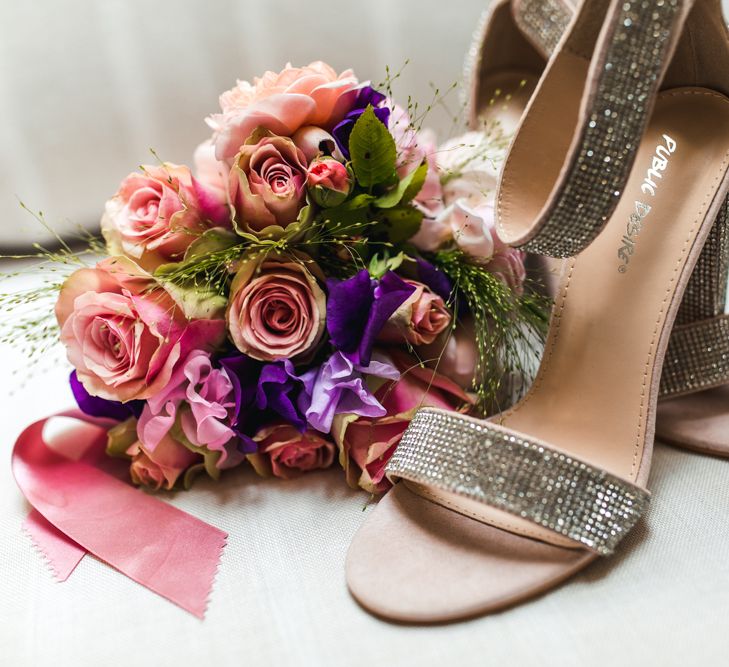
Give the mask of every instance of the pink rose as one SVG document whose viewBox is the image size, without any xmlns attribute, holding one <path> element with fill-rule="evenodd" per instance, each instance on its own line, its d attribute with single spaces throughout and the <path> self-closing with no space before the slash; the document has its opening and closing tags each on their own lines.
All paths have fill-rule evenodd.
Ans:
<svg viewBox="0 0 729 667">
<path fill-rule="evenodd" d="M 195 150 L 193 157 L 193 161 L 195 168 L 195 172 L 198 180 L 207 190 L 213 194 L 216 200 L 227 207 L 227 197 L 229 174 L 229 166 L 224 162 L 218 161 L 215 156 L 214 146 L 210 140 L 206 140 L 199 144 Z"/>
<path fill-rule="evenodd" d="M 207 123 L 213 128 L 216 157 L 220 160 L 232 158 L 257 127 L 263 127 L 277 135 L 290 136 L 303 126 L 312 125 L 330 129 L 349 111 L 357 94 L 358 81 L 350 69 L 338 74 L 324 62 L 314 62 L 302 68 L 295 68 L 288 64 L 280 73 L 268 72 L 261 78 L 255 78 L 253 84 L 240 80 L 235 87 L 221 95 L 220 102 L 223 113 L 210 116 Z"/>
<path fill-rule="evenodd" d="M 508 246 L 500 242 L 502 247 L 493 257 L 486 267 L 490 272 L 497 276 L 518 295 L 523 294 L 523 286 L 526 276 L 526 272 L 524 261 L 526 256 L 525 252 Z"/>
<path fill-rule="evenodd" d="M 268 259 L 258 266 L 252 261 L 243 264 L 233 280 L 230 299 L 226 315 L 230 335 L 238 350 L 256 359 L 266 361 L 289 358 L 299 358 L 313 351 L 321 340 L 324 332 L 326 312 L 326 298 L 317 281 L 308 269 L 300 262 L 281 257 Z"/>
<path fill-rule="evenodd" d="M 172 489 L 178 479 L 188 468 L 202 461 L 202 456 L 191 451 L 167 434 L 152 451 L 139 442 L 133 443 L 126 452 L 132 459 L 130 470 L 131 477 L 134 484 L 157 490 L 164 488 L 168 490 Z"/>
<path fill-rule="evenodd" d="M 386 323 L 378 336 L 379 341 L 391 343 L 400 343 L 404 341 L 413 345 L 421 345 L 433 342 L 439 334 L 449 326 L 451 321 L 451 316 L 442 298 L 430 290 L 425 284 L 412 280 L 406 280 L 407 283 L 414 286 L 415 290 L 408 298 L 395 312 Z"/>
<path fill-rule="evenodd" d="M 423 367 L 414 359 L 400 350 L 394 350 L 391 355 L 396 366 L 402 374 L 400 380 L 383 384 L 374 394 L 387 411 L 386 416 L 374 419 L 362 417 L 355 418 L 339 417 L 335 419 L 335 427 L 332 432 L 340 450 L 340 461 L 344 467 L 348 481 L 351 485 L 360 487 L 371 493 L 382 493 L 391 486 L 384 473 L 386 465 L 396 448 L 414 413 L 421 407 L 432 407 L 455 410 L 472 403 L 470 397 L 457 385 L 449 379 L 431 369 Z"/>
<path fill-rule="evenodd" d="M 473 318 L 469 316 L 464 318 L 459 318 L 457 326 L 442 334 L 431 343 L 417 347 L 418 356 L 429 366 L 436 369 L 440 374 L 449 378 L 466 391 L 471 389 L 475 375 L 475 370 L 478 363 L 478 351 L 475 340 L 475 334 Z"/>
<path fill-rule="evenodd" d="M 188 321 L 179 305 L 152 277 L 126 257 L 110 257 L 99 262 L 95 268 L 78 270 L 68 278 L 61 289 L 55 310 L 61 333 L 60 337 L 67 349 L 68 359 L 75 368 L 79 379 L 90 394 L 111 400 L 148 399 L 168 384 L 178 362 L 193 349 L 215 349 L 225 338 L 225 321 L 203 319 Z"/>
<path fill-rule="evenodd" d="M 235 159 L 230 173 L 229 188 L 229 197 L 236 211 L 236 221 L 247 231 L 268 236 L 279 234 L 299 217 L 299 213 L 306 202 L 306 189 L 307 167 L 303 152 L 297 148 L 291 139 L 285 137 L 265 136 L 254 142 L 243 145 Z"/>
<path fill-rule="evenodd" d="M 167 386 L 148 400 L 138 421 L 137 432 L 140 441 L 148 451 L 155 451 L 178 419 L 185 437 L 193 445 L 221 453 L 214 465 L 220 470 L 237 466 L 243 459 L 236 446 L 237 442 L 236 434 L 231 427 L 237 417 L 234 387 L 225 370 L 213 367 L 210 354 L 202 350 L 193 350 L 174 372 Z"/>
<path fill-rule="evenodd" d="M 330 207 L 337 206 L 345 201 L 352 189 L 352 178 L 345 165 L 331 157 L 321 157 L 314 160 L 309 166 L 307 174 L 307 184 L 311 195 L 316 203 L 323 207 Z"/>
<path fill-rule="evenodd" d="M 265 476 L 271 475 L 285 479 L 291 479 L 309 471 L 328 468 L 333 464 L 336 446 L 313 430 L 308 430 L 302 433 L 289 424 L 278 424 L 262 428 L 253 438 L 259 445 L 259 452 L 248 457 L 257 472 Z"/>
<path fill-rule="evenodd" d="M 132 173 L 123 180 L 117 193 L 107 202 L 101 224 L 102 232 L 112 255 L 125 255 L 134 259 L 143 269 L 152 270 L 161 264 L 181 260 L 186 250 L 195 239 L 212 226 L 228 224 L 229 216 L 225 202 L 194 179 L 187 167 L 166 163 L 161 166 L 145 166 L 142 173 Z"/>
</svg>

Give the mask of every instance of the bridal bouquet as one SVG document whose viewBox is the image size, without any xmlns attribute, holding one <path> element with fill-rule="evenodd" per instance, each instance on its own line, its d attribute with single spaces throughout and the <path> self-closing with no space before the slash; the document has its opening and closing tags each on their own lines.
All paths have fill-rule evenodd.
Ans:
<svg viewBox="0 0 729 667">
<path fill-rule="evenodd" d="M 129 460 L 131 481 L 155 489 L 188 486 L 201 471 L 217 480 L 222 471 L 249 462 L 259 474 L 287 478 L 340 462 L 350 483 L 376 493 L 388 488 L 383 469 L 415 411 L 422 406 L 486 413 L 504 399 L 506 380 L 526 372 L 528 351 L 541 334 L 545 319 L 543 304 L 525 282 L 524 254 L 501 243 L 494 230 L 492 194 L 505 141 L 498 133 L 465 135 L 439 148 L 418 125 L 417 108 L 403 109 L 394 103 L 388 81 L 379 89 L 319 62 L 239 83 L 220 97 L 222 111 L 207 118 L 213 136 L 195 151 L 194 168 L 159 161 L 127 176 L 106 205 L 101 224 L 105 256 L 92 266 L 70 250 L 64 255 L 84 264 L 58 284 L 55 312 L 59 335 L 72 365 L 71 388 L 82 412 L 116 421 L 109 431 L 107 453 Z"/>
</svg>

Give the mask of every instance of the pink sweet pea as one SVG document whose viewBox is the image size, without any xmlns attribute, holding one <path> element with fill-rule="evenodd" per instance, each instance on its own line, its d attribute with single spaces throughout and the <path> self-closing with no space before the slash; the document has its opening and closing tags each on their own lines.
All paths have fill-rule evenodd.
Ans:
<svg viewBox="0 0 729 667">
<path fill-rule="evenodd" d="M 117 193 L 107 202 L 101 224 L 101 228 L 111 255 L 125 255 L 133 259 L 144 269 L 153 270 L 161 264 L 181 260 L 190 244 L 205 231 L 214 226 L 229 225 L 229 215 L 224 201 L 219 194 L 207 189 L 193 177 L 187 167 L 166 163 L 160 166 L 145 166 L 142 173 L 132 173 L 123 180 Z"/>
<path fill-rule="evenodd" d="M 357 94 L 358 81 L 350 69 L 339 74 L 324 62 L 314 62 L 302 68 L 296 68 L 288 64 L 280 73 L 268 72 L 253 82 L 239 81 L 235 87 L 220 96 L 221 113 L 208 117 L 208 123 L 214 130 L 213 141 L 215 145 L 217 160 L 231 159 L 257 127 L 262 127 L 280 136 L 290 136 L 303 126 L 312 125 L 330 129 L 343 117 L 352 105 Z"/>
<path fill-rule="evenodd" d="M 415 412 L 421 407 L 432 407 L 453 410 L 472 404 L 472 400 L 461 388 L 449 379 L 431 369 L 423 367 L 414 359 L 400 350 L 393 350 L 391 355 L 396 366 L 401 373 L 400 380 L 383 384 L 374 394 L 387 411 L 386 416 L 378 418 L 338 418 L 332 432 L 340 450 L 340 461 L 345 469 L 348 481 L 351 485 L 360 487 L 371 493 L 382 493 L 392 486 L 385 476 L 385 468 Z"/>
<path fill-rule="evenodd" d="M 76 369 L 78 378 L 89 394 L 110 400 L 125 401 L 150 398 L 167 386 L 178 362 L 194 349 L 215 349 L 225 338 L 225 321 L 201 319 L 188 321 L 179 305 L 153 278 L 130 260 L 123 257 L 111 257 L 100 261 L 95 268 L 78 270 L 67 279 L 60 292 L 55 311 L 61 331 L 60 337 L 67 349 L 68 359 Z"/>
<path fill-rule="evenodd" d="M 167 435 L 178 417 L 185 436 L 193 445 L 221 453 L 215 467 L 222 469 L 233 467 L 242 461 L 242 456 L 237 452 L 234 432 L 231 427 L 236 417 L 236 403 L 233 385 L 225 370 L 213 367 L 209 353 L 202 350 L 194 350 L 177 369 L 164 389 L 148 399 L 137 424 L 137 433 L 146 450 L 154 452 Z"/>
</svg>

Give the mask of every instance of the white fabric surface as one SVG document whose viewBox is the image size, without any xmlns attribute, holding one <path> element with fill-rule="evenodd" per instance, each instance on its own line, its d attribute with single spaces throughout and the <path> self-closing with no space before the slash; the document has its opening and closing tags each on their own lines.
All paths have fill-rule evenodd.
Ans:
<svg viewBox="0 0 729 667">
<path fill-rule="evenodd" d="M 321 59 L 341 70 L 352 66 L 361 80 L 383 81 L 386 65 L 396 72 L 410 59 L 394 90 L 405 105 L 409 94 L 424 107 L 433 97 L 430 81 L 444 90 L 460 79 L 463 56 L 485 0 L 461 0 L 446 11 L 439 0 L 372 0 L 334 3 L 326 0 L 153 0 L 33 0 L 29 2 L 0 1 L 0 247 L 49 238 L 42 228 L 18 206 L 17 195 L 35 210 L 42 210 L 58 230 L 73 230 L 74 225 L 97 226 L 105 200 L 114 193 L 121 179 L 141 163 L 155 163 L 150 147 L 164 160 L 189 164 L 195 146 L 210 134 L 203 117 L 219 110 L 217 95 L 234 85 L 236 78 L 250 79 L 269 69 L 280 69 L 288 61 L 298 65 Z M 449 114 L 440 106 L 431 113 L 427 123 L 443 131 L 450 127 Z M 451 115 L 459 112 L 458 93 L 447 98 Z"/>
<path fill-rule="evenodd" d="M 12 478 L 9 464 L 12 442 L 26 424 L 72 404 L 62 352 L 50 353 L 41 373 L 21 386 L 24 364 L 13 349 L 0 347 L 0 422 L 3 426 L 0 474 L 0 664 L 9 666 L 166 665 L 442 666 L 527 665 L 726 665 L 729 606 L 729 462 L 657 445 L 650 485 L 655 494 L 650 511 L 613 558 L 599 561 L 556 591 L 507 612 L 458 624 L 426 628 L 391 625 L 365 614 L 347 595 L 342 565 L 349 541 L 370 508 L 368 495 L 348 489 L 338 469 L 286 483 L 259 479 L 249 470 L 232 471 L 220 484 L 199 481 L 191 492 L 169 495 L 170 502 L 230 533 L 206 619 L 202 622 L 92 558 L 86 557 L 68 581 L 58 585 L 20 528 L 28 509 Z M 103 202 L 123 176 L 146 157 L 150 145 L 167 159 L 183 161 L 206 132 L 201 118 L 216 107 L 216 95 L 237 77 L 249 77 L 269 67 L 321 57 L 340 67 L 353 65 L 361 77 L 379 79 L 386 63 L 396 68 L 407 56 L 413 60 L 397 89 L 426 101 L 430 79 L 445 87 L 459 76 L 461 59 L 482 1 L 460 0 L 457 11 L 437 0 L 374 0 L 358 3 L 282 0 L 265 2 L 165 0 L 39 1 L 0 3 L 0 245 L 39 237 L 37 226 L 16 208 L 15 193 L 54 221 L 63 218 L 94 225 Z M 446 128 L 446 113 L 435 114 L 434 123 Z"/>
<path fill-rule="evenodd" d="M 12 372 L 25 366 L 14 350 L 0 347 L 2 449 L 0 481 L 0 664 L 10 667 L 79 666 L 196 665 L 218 667 L 249 665 L 287 665 L 325 667 L 388 665 L 422 667 L 506 665 L 718 665 L 727 663 L 729 603 L 729 462 L 657 445 L 649 487 L 655 492 L 651 508 L 614 557 L 599 561 L 556 591 L 514 609 L 472 621 L 437 627 L 395 626 L 369 616 L 347 595 L 342 568 L 349 541 L 371 508 L 367 494 L 348 489 L 338 468 L 289 482 L 259 479 L 249 469 L 232 471 L 218 484 L 202 480 L 190 491 L 167 496 L 173 504 L 230 533 L 205 620 L 200 621 L 93 558 L 86 557 L 66 583 L 56 583 L 20 526 L 29 508 L 12 480 L 9 462 L 13 441 L 25 424 L 72 404 L 61 350 L 49 354 L 42 372 L 11 393 L 9 389 L 22 378 Z M 40 280 L 37 275 L 13 280 L 10 287 Z"/>
</svg>

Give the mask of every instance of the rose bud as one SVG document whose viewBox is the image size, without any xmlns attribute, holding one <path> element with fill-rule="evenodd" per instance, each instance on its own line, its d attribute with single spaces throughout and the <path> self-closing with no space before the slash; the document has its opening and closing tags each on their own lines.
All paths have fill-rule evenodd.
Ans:
<svg viewBox="0 0 729 667">
<path fill-rule="evenodd" d="M 416 288 L 413 292 L 392 315 L 378 334 L 378 340 L 389 343 L 400 343 L 404 341 L 413 345 L 420 345 L 432 343 L 451 324 L 451 316 L 442 298 L 433 292 L 425 284 L 412 280 L 404 281 Z"/>
<path fill-rule="evenodd" d="M 344 164 L 331 157 L 321 157 L 316 159 L 311 163 L 307 172 L 307 184 L 309 193 L 315 203 L 325 208 L 337 206 L 343 203 L 351 192 L 353 180 L 352 175 Z"/>
</svg>

